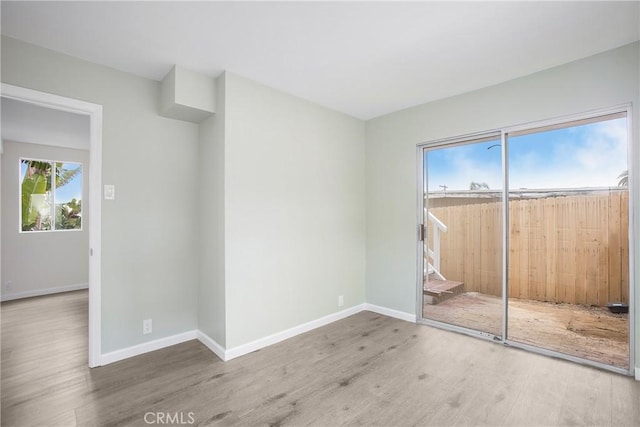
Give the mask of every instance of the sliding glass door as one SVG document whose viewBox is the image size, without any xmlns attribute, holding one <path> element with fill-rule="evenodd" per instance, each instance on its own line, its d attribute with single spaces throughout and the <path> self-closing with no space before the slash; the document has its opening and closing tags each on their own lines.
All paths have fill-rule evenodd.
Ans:
<svg viewBox="0 0 640 427">
<path fill-rule="evenodd" d="M 625 369 L 629 369 L 629 271 L 627 148 L 627 119 L 622 115 L 612 115 L 539 129 L 533 129 L 508 135 L 509 225 L 509 252 L 508 275 L 509 281 L 508 336 L 510 340 Z"/>
<path fill-rule="evenodd" d="M 422 178 L 420 208 L 420 270 L 419 297 L 423 322 L 479 336 L 535 351 L 623 372 L 629 372 L 633 348 L 630 338 L 630 305 L 629 221 L 628 126 L 626 109 L 534 126 L 505 129 L 492 133 L 435 142 L 420 148 Z"/>
<path fill-rule="evenodd" d="M 424 219 L 427 237 L 424 242 L 423 318 L 465 328 L 499 339 L 502 335 L 503 312 L 502 303 L 503 270 L 502 263 L 503 246 L 502 241 L 502 169 L 500 135 L 496 134 L 424 151 L 424 162 L 426 173 L 426 191 L 424 195 Z"/>
</svg>

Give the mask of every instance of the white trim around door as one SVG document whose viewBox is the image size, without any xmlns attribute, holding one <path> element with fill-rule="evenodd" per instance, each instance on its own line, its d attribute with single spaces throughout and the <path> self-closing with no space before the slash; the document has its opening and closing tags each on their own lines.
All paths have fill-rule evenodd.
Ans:
<svg viewBox="0 0 640 427">
<path fill-rule="evenodd" d="M 101 366 L 101 360 L 101 198 L 102 176 L 102 133 L 103 107 L 100 105 L 3 83 L 1 87 L 1 97 L 29 103 L 52 109 L 80 114 L 88 116 L 90 121 L 90 166 L 89 189 L 89 214 L 91 219 L 89 226 L 89 249 L 90 253 L 89 262 L 89 316 L 88 363 L 89 367 Z"/>
</svg>

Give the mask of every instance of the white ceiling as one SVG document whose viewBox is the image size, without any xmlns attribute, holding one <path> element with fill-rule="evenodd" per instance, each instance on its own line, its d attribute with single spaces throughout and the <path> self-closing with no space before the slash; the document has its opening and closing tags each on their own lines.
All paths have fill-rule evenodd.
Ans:
<svg viewBox="0 0 640 427">
<path fill-rule="evenodd" d="M 0 124 L 2 141 L 7 141 L 31 143 L 61 147 L 88 150 L 90 143 L 90 122 L 88 116 L 57 110 L 2 97 L 1 102 L 1 120 Z"/>
<path fill-rule="evenodd" d="M 365 119 L 423 103 L 485 87 L 621 46 L 640 39 L 640 2 L 255 2 L 2 2 L 2 34 L 159 81 L 176 64 L 214 77 L 228 70 L 325 106 Z"/>
</svg>

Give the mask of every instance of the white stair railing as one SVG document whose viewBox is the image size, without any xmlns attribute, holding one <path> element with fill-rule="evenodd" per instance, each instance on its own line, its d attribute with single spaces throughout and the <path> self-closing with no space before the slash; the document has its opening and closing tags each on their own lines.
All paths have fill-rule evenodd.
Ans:
<svg viewBox="0 0 640 427">
<path fill-rule="evenodd" d="M 446 280 L 440 271 L 441 263 L 440 238 L 440 232 L 447 232 L 447 227 L 443 222 L 430 212 L 428 212 L 427 215 L 428 220 L 431 225 L 433 247 L 429 247 L 429 242 L 426 243 L 427 249 L 425 256 L 425 277 L 427 277 L 431 274 L 435 274 L 440 280 Z M 431 263 L 429 260 L 430 257 Z"/>
</svg>

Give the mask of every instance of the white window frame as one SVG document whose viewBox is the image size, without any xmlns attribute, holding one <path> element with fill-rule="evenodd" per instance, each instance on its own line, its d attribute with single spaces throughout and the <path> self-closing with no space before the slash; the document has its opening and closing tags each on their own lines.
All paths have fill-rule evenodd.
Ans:
<svg viewBox="0 0 640 427">
<path fill-rule="evenodd" d="M 82 217 L 80 223 L 80 228 L 68 229 L 55 229 L 55 223 L 56 213 L 55 209 L 56 203 L 56 191 L 55 178 L 52 182 L 51 195 L 52 200 L 51 207 L 51 229 L 47 230 L 22 230 L 22 192 L 21 188 L 22 184 L 21 167 L 23 160 L 32 161 L 44 162 L 52 164 L 52 169 L 56 169 L 56 163 L 80 164 L 82 177 L 81 200 L 83 200 L 85 190 L 84 185 L 84 176 L 85 170 L 83 162 L 68 160 L 67 161 L 36 158 L 33 157 L 19 156 L 18 181 L 18 195 L 19 199 L 18 208 L 18 229 L 20 234 L 35 234 L 57 232 L 79 232 L 83 231 L 84 224 L 84 220 Z M 52 171 L 55 177 L 55 170 Z"/>
</svg>

